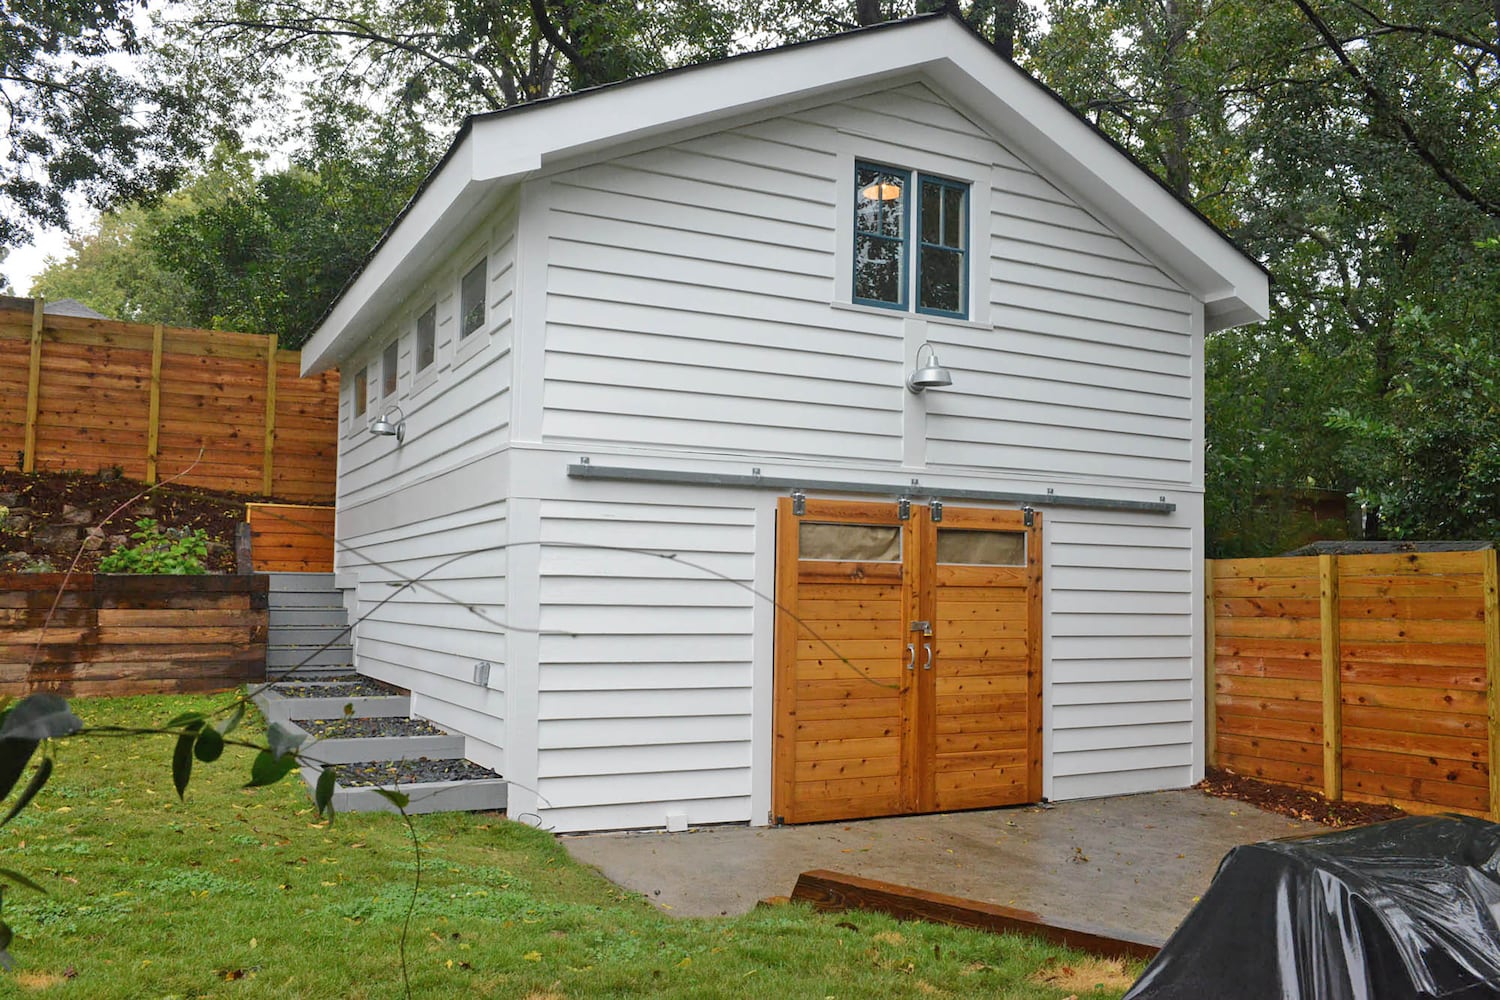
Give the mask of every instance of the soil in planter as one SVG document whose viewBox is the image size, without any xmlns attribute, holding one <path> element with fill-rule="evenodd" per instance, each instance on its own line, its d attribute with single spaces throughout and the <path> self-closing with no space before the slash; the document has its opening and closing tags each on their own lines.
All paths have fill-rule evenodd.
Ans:
<svg viewBox="0 0 1500 1000">
<path fill-rule="evenodd" d="M 11 470 L 0 470 L 0 503 L 14 512 L 0 528 L 0 556 L 26 557 L 33 568 L 43 559 L 59 571 L 66 570 L 79 549 L 86 528 L 97 524 L 118 507 L 147 491 L 147 485 L 114 474 L 46 473 L 27 474 Z M 168 485 L 153 488 L 102 526 L 106 537 L 128 536 L 140 517 L 154 517 L 163 527 L 201 529 L 207 533 L 210 545 L 205 567 L 209 572 L 236 572 L 234 545 L 236 526 L 245 519 L 245 502 L 268 499 L 260 496 Z M 77 571 L 93 573 L 106 548 L 85 550 Z"/>
<path fill-rule="evenodd" d="M 344 787 L 367 786 L 386 787 L 428 782 L 497 779 L 502 776 L 492 770 L 463 759 L 439 759 L 417 758 L 400 761 L 375 761 L 333 765 L 338 784 Z"/>
<path fill-rule="evenodd" d="M 272 685 L 271 690 L 282 697 L 293 698 L 343 698 L 406 695 L 408 691 L 371 678 L 363 678 L 356 682 L 336 683 L 281 683 Z"/>
<path fill-rule="evenodd" d="M 1343 801 L 1331 802 L 1322 795 L 1310 790 L 1271 783 L 1247 777 L 1220 768 L 1208 768 L 1205 780 L 1195 787 L 1213 796 L 1238 800 L 1281 815 L 1334 827 L 1360 826 L 1406 816 L 1406 812 L 1395 806 Z"/>
<path fill-rule="evenodd" d="M 318 739 L 351 739 L 405 737 L 442 737 L 450 734 L 425 720 L 397 717 L 322 719 L 294 720 L 296 725 Z"/>
</svg>

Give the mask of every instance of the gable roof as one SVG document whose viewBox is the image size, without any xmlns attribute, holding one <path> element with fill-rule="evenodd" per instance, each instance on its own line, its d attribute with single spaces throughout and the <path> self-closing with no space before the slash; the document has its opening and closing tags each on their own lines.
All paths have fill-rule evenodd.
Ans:
<svg viewBox="0 0 1500 1000">
<path fill-rule="evenodd" d="M 1049 180 L 1081 200 L 1172 273 L 1204 304 L 1208 332 L 1265 319 L 1269 309 L 1268 273 L 1190 205 L 1051 90 L 1002 56 L 957 17 L 939 12 L 782 47 L 739 55 L 468 117 L 449 148 L 325 314 L 303 350 L 304 375 L 333 366 L 361 343 L 410 291 L 426 263 L 451 244 L 451 235 L 502 191 L 551 164 L 731 118 L 774 112 L 777 107 L 920 76 Z"/>
</svg>

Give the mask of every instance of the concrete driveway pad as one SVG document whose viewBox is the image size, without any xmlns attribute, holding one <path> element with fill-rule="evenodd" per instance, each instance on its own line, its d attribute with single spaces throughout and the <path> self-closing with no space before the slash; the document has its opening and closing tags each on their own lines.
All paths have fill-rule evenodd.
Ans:
<svg viewBox="0 0 1500 1000">
<path fill-rule="evenodd" d="M 560 838 L 571 854 L 625 888 L 641 893 L 664 911 L 679 916 L 716 916 L 745 913 L 762 898 L 789 894 L 800 872 L 822 868 L 1035 912 L 1049 922 L 1160 943 L 1165 941 L 1207 887 L 1224 853 L 1238 844 L 1325 831 L 1325 827 L 1268 813 L 1246 804 L 1185 790 L 1059 803 L 1055 805 L 772 828 L 715 827 L 674 834 L 656 832 L 596 834 Z"/>
</svg>

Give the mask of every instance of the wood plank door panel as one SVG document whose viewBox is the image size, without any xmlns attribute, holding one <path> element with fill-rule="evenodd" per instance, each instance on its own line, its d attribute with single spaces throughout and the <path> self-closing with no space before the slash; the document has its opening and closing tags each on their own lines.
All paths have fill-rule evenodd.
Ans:
<svg viewBox="0 0 1500 1000">
<path fill-rule="evenodd" d="M 793 515 L 790 500 L 782 499 L 778 522 L 777 602 L 776 816 L 789 823 L 888 815 L 909 811 L 914 777 L 905 748 L 909 738 L 906 621 L 910 599 L 903 556 L 909 545 L 910 526 L 899 518 L 896 504 L 846 503 L 808 500 L 803 516 Z"/>
<path fill-rule="evenodd" d="M 788 823 L 1010 805 L 1041 798 L 1040 514 L 1028 525 L 1022 512 L 947 508 L 936 522 L 926 506 L 913 505 L 903 521 L 896 505 L 808 500 L 801 516 L 783 499 L 778 516 L 774 815 Z"/>
<path fill-rule="evenodd" d="M 936 641 L 934 663 L 924 680 L 933 703 L 935 732 L 923 805 L 929 810 L 951 810 L 1019 804 L 1040 799 L 1040 514 L 1027 518 L 1024 512 L 945 508 L 941 522 L 932 524 L 933 623 Z"/>
</svg>

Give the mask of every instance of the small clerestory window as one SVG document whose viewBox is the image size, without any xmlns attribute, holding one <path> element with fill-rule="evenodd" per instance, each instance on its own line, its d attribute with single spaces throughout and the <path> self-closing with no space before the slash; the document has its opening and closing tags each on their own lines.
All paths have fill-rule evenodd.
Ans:
<svg viewBox="0 0 1500 1000">
<path fill-rule="evenodd" d="M 487 259 L 483 258 L 462 278 L 460 292 L 460 313 L 461 319 L 459 336 L 460 340 L 466 338 L 484 325 L 486 312 L 486 269 Z"/>
</svg>

